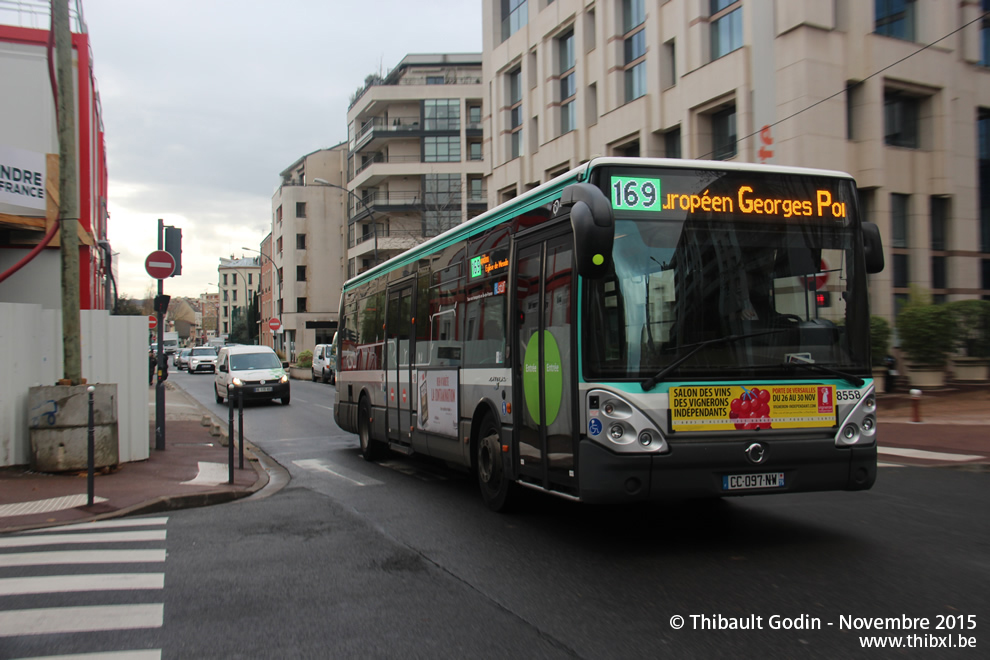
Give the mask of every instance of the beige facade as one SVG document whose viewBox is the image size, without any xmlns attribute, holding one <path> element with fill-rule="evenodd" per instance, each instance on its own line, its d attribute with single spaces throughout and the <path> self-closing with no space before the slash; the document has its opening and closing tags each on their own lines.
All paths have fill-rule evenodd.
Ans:
<svg viewBox="0 0 990 660">
<path fill-rule="evenodd" d="M 234 258 L 233 254 L 229 259 L 221 257 L 218 270 L 219 307 L 220 315 L 220 336 L 225 337 L 232 331 L 234 322 L 246 313 L 257 293 L 260 273 L 259 259 L 248 257 Z"/>
<path fill-rule="evenodd" d="M 285 358 L 293 362 L 300 351 L 313 349 L 317 343 L 329 343 L 336 329 L 340 294 L 342 288 L 345 256 L 343 238 L 346 193 L 343 177 L 348 145 L 341 144 L 334 147 L 313 152 L 301 158 L 281 173 L 281 183 L 272 198 L 271 258 L 275 271 L 274 293 L 275 315 L 280 317 L 282 329 L 274 338 L 276 350 L 284 351 Z"/>
<path fill-rule="evenodd" d="M 357 96 L 348 113 L 349 156 L 347 165 L 348 219 L 346 226 L 347 263 L 346 274 L 348 278 L 486 210 L 488 196 L 484 185 L 485 161 L 482 127 L 483 105 L 481 54 L 408 54 L 385 78 L 372 80 Z"/>
<path fill-rule="evenodd" d="M 597 155 L 730 159 L 848 171 L 858 180 L 865 219 L 878 223 L 885 243 L 887 269 L 871 278 L 873 312 L 890 318 L 912 282 L 932 291 L 938 301 L 990 295 L 990 217 L 980 221 L 980 166 L 981 162 L 980 125 L 990 121 L 990 70 L 986 65 L 988 23 L 978 0 L 914 0 L 875 16 L 876 3 L 856 0 L 538 0 L 518 1 L 483 0 L 485 97 L 485 151 L 490 165 L 489 198 L 497 204 Z"/>
</svg>

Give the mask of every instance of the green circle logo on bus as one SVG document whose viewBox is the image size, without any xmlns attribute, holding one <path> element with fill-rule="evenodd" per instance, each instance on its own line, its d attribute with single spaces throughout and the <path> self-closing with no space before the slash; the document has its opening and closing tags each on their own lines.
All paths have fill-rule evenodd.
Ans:
<svg viewBox="0 0 990 660">
<path fill-rule="evenodd" d="M 555 339 L 549 331 L 543 331 L 545 359 L 545 399 L 547 419 L 546 424 L 550 425 L 554 422 L 560 410 L 562 397 L 563 383 L 562 363 L 559 348 Z M 526 355 L 524 362 L 523 386 L 525 398 L 530 415 L 537 424 L 541 423 L 540 415 L 539 360 L 539 333 L 534 333 L 527 344 Z"/>
<path fill-rule="evenodd" d="M 592 259 L 592 261 L 595 265 L 600 266 L 604 263 L 604 259 L 603 255 L 599 254 L 595 254 Z"/>
</svg>

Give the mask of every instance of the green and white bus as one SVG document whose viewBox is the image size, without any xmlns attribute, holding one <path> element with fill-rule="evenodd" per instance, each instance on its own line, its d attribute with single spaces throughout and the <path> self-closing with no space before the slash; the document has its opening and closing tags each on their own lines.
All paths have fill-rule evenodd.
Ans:
<svg viewBox="0 0 990 660">
<path fill-rule="evenodd" d="M 343 287 L 337 338 L 338 371 L 335 419 L 342 429 L 358 434 L 364 458 L 374 461 L 389 451 L 429 455 L 474 471 L 486 504 L 499 511 L 521 486 L 588 503 L 871 488 L 877 475 L 876 402 L 871 374 L 867 274 L 883 270 L 883 255 L 877 226 L 860 220 L 854 179 L 840 172 L 722 162 L 599 157 L 349 280 Z"/>
</svg>

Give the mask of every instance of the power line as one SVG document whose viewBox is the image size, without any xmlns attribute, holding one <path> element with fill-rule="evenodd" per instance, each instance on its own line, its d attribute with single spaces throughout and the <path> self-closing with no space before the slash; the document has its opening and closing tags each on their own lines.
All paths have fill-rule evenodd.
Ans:
<svg viewBox="0 0 990 660">
<path fill-rule="evenodd" d="M 786 121 L 842 94 L 847 93 L 850 89 L 855 87 L 899 64 L 957 33 L 969 26 L 990 16 L 990 12 L 986 12 L 975 19 L 964 24 L 955 30 L 881 69 L 829 96 L 824 98 L 767 126 L 772 128 Z M 737 140 L 738 143 L 758 135 L 765 127 L 761 128 Z M 702 159 L 712 154 L 714 150 L 698 157 Z"/>
</svg>

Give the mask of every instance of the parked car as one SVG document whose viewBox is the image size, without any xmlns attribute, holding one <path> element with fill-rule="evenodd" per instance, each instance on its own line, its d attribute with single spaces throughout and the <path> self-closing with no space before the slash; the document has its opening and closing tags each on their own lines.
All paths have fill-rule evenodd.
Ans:
<svg viewBox="0 0 990 660">
<path fill-rule="evenodd" d="M 271 400 L 279 399 L 284 406 L 290 404 L 290 385 L 286 367 L 272 348 L 265 346 L 234 345 L 222 347 L 218 356 L 214 390 L 217 403 L 223 403 L 228 394 L 228 387 L 232 385 L 235 391 L 243 395 L 245 401 L 261 399 Z"/>
<path fill-rule="evenodd" d="M 188 357 L 192 349 L 190 348 L 184 348 L 175 353 L 173 360 L 173 366 L 175 366 L 177 370 L 181 370 L 187 368 L 188 364 Z"/>
<path fill-rule="evenodd" d="M 313 382 L 319 381 L 325 383 L 335 383 L 336 362 L 335 357 L 335 348 L 334 344 L 318 344 L 314 347 L 311 373 Z"/>
<path fill-rule="evenodd" d="M 203 371 L 211 373 L 216 373 L 217 352 L 216 348 L 211 346 L 200 346 L 192 349 L 187 358 L 188 362 L 187 366 L 189 374 L 194 374 Z"/>
</svg>

